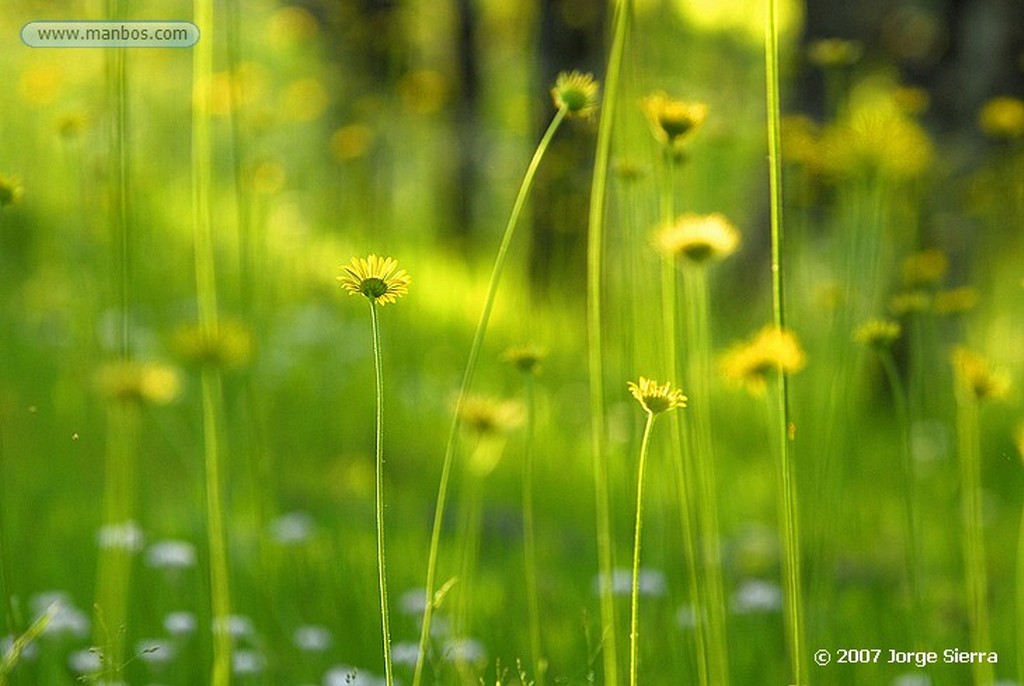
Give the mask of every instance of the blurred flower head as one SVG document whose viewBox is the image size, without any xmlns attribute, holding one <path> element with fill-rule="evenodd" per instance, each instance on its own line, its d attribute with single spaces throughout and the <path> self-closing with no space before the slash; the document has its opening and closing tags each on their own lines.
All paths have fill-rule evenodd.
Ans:
<svg viewBox="0 0 1024 686">
<path fill-rule="evenodd" d="M 680 216 L 672 223 L 662 228 L 656 235 L 656 243 L 663 253 L 671 257 L 683 257 L 694 263 L 701 264 L 726 258 L 737 250 L 740 242 L 740 235 L 733 225 L 720 213 L 701 215 L 689 213 Z"/>
<path fill-rule="evenodd" d="M 807 51 L 808 60 L 814 65 L 824 68 L 833 68 L 850 66 L 860 61 L 864 52 L 864 46 L 860 41 L 837 38 L 827 38 L 817 40 L 809 44 Z"/>
<path fill-rule="evenodd" d="M 878 350 L 888 349 L 900 337 L 902 332 L 901 326 L 897 321 L 882 319 L 872 319 L 861 325 L 856 331 L 854 337 L 856 341 Z"/>
<path fill-rule="evenodd" d="M 783 161 L 803 166 L 813 171 L 819 170 L 821 165 L 821 147 L 820 143 L 821 133 L 819 125 L 811 118 L 802 114 L 785 115 L 781 121 L 781 151 Z"/>
<path fill-rule="evenodd" d="M 931 286 L 941 283 L 945 278 L 949 269 L 949 259 L 945 252 L 937 249 L 930 249 L 907 256 L 902 262 L 902 274 L 904 283 L 909 287 L 922 286 Z"/>
<path fill-rule="evenodd" d="M 769 325 L 760 330 L 749 340 L 735 345 L 723 355 L 720 362 L 723 375 L 728 380 L 744 385 L 752 395 L 761 395 L 766 391 L 768 375 L 773 372 L 791 374 L 801 371 L 806 363 L 805 354 L 794 333 Z"/>
<path fill-rule="evenodd" d="M 644 98 L 642 106 L 656 140 L 665 145 L 673 152 L 680 152 L 682 146 L 692 132 L 702 125 L 707 116 L 707 104 L 670 99 L 666 93 L 659 91 Z"/>
<path fill-rule="evenodd" d="M 1002 139 L 1015 139 L 1024 136 L 1024 100 L 1007 96 L 1001 96 L 990 99 L 986 102 L 979 113 L 978 120 L 979 126 L 983 133 L 993 138 Z"/>
<path fill-rule="evenodd" d="M 938 315 L 950 315 L 959 314 L 973 310 L 977 305 L 980 299 L 980 295 L 977 289 L 971 286 L 963 286 L 940 291 L 935 293 L 932 303 L 933 311 Z"/>
<path fill-rule="evenodd" d="M 681 390 L 672 388 L 670 381 L 660 385 L 657 381 L 640 376 L 638 383 L 628 382 L 626 387 L 648 414 L 653 416 L 673 409 L 686 407 L 688 399 Z"/>
<path fill-rule="evenodd" d="M 1009 378 L 1004 374 L 993 371 L 986 359 L 962 346 L 958 346 L 953 352 L 951 358 L 955 378 L 959 387 L 969 393 L 978 400 L 997 400 L 1005 398 L 1010 388 Z"/>
<path fill-rule="evenodd" d="M 567 116 L 590 117 L 596 112 L 598 105 L 599 84 L 595 81 L 592 74 L 584 74 L 575 70 L 571 72 L 561 72 L 557 77 L 554 85 L 551 90 L 552 99 L 556 108 L 566 110 Z"/>
<path fill-rule="evenodd" d="M 509 348 L 502 355 L 502 359 L 510 364 L 524 374 L 534 374 L 538 373 L 543 362 L 547 355 L 546 350 L 534 345 L 522 345 Z"/>
<path fill-rule="evenodd" d="M 909 115 L 900 102 L 901 86 L 883 77 L 872 77 L 859 83 L 851 89 L 848 113 L 825 129 L 821 140 L 824 169 L 838 179 L 867 175 L 876 175 L 892 180 L 906 180 L 919 177 L 930 168 L 935 157 L 934 146 L 927 133 L 913 116 Z"/>
<path fill-rule="evenodd" d="M 522 425 L 524 411 L 521 404 L 514 400 L 504 400 L 482 395 L 468 395 L 462 402 L 459 412 L 461 422 L 475 433 L 482 437 L 506 434 Z"/>
<path fill-rule="evenodd" d="M 344 275 L 336 278 L 351 295 L 362 295 L 368 298 L 372 303 L 382 305 L 396 302 L 398 298 L 408 293 L 408 286 L 411 280 L 404 269 L 398 269 L 398 262 L 391 257 L 383 258 L 371 253 L 367 258 L 353 258 L 348 266 L 343 266 Z"/>
<path fill-rule="evenodd" d="M 96 377 L 96 386 L 100 393 L 110 399 L 122 402 L 161 405 L 170 403 L 180 395 L 182 388 L 181 376 L 177 368 L 166 364 L 123 360 L 105 364 L 98 371 Z"/>
<path fill-rule="evenodd" d="M 178 328 L 173 337 L 172 345 L 177 354 L 186 361 L 196 364 L 223 367 L 235 367 L 244 365 L 251 359 L 252 347 L 251 336 L 248 328 L 240 322 L 229 320 L 222 320 L 214 330 L 198 325 L 185 325 Z"/>
<path fill-rule="evenodd" d="M 15 204 L 21 200 L 24 192 L 23 187 L 18 177 L 0 174 L 0 209 L 9 205 Z"/>
</svg>

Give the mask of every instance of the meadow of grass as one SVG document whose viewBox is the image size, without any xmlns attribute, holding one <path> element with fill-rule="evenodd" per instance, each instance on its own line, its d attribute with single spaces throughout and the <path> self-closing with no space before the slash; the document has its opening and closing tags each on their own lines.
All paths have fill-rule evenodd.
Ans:
<svg viewBox="0 0 1024 686">
<path fill-rule="evenodd" d="M 901 84 L 895 64 L 841 40 L 799 49 L 799 16 L 781 2 L 776 63 L 762 3 L 728 16 L 692 3 L 614 3 L 608 6 L 609 49 L 590 84 L 539 73 L 533 3 L 479 2 L 481 92 L 472 124 L 455 112 L 454 18 L 449 3 L 410 2 L 370 20 L 352 3 L 66 3 L 17 1 L 0 18 L 0 336 L 0 684 L 627 684 L 1024 684 L 1024 416 L 1020 395 L 1024 342 L 1024 101 L 996 92 L 968 129 L 935 134 L 925 92 Z M 28 49 L 17 36 L 28 20 L 170 17 L 200 24 L 200 46 L 177 50 Z M 536 275 L 535 195 L 549 168 L 574 179 L 556 207 L 573 216 L 558 233 L 548 275 Z M 455 144 L 471 125 L 478 172 L 466 235 L 454 231 Z M 828 87 L 805 116 L 789 77 L 813 69 Z M 934 664 L 890 663 L 890 650 L 938 653 Z M 946 661 L 946 649 L 996 655 L 996 664 Z M 573 145 L 594 163 L 565 169 Z"/>
</svg>

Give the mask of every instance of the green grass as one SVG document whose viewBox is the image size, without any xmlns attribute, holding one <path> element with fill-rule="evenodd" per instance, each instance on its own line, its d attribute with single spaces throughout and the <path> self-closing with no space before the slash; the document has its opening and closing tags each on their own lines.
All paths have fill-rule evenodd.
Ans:
<svg viewBox="0 0 1024 686">
<path fill-rule="evenodd" d="M 668 5 L 610 6 L 608 51 L 595 70 L 604 91 L 595 119 L 560 118 L 534 56 L 535 22 L 525 3 L 481 4 L 481 82 L 473 227 L 468 237 L 452 239 L 453 145 L 459 133 L 448 14 L 411 5 L 371 28 L 356 14 L 314 15 L 268 1 L 243 8 L 206 4 L 204 43 L 192 50 L 29 50 L 16 42 L 22 24 L 59 10 L 19 1 L 0 20 L 0 74 L 10 86 L 0 105 L 0 186 L 16 176 L 25 193 L 0 207 L 0 553 L 0 683 L 72 685 L 84 677 L 138 684 L 327 684 L 383 682 L 379 553 L 385 542 L 393 682 L 412 684 L 422 644 L 421 683 L 624 683 L 631 661 L 639 684 L 694 684 L 724 669 L 731 684 L 890 684 L 906 674 L 926 674 L 934 685 L 1021 679 L 1019 588 L 1024 475 L 1013 431 L 1021 423 L 1021 197 L 1022 146 L 969 131 L 976 166 L 958 169 L 960 151 L 893 104 L 889 72 L 870 59 L 850 67 L 807 158 L 792 150 L 786 107 L 799 57 L 794 34 L 778 35 L 781 120 L 768 117 L 764 45 L 737 31 L 689 26 Z M 772 319 L 775 311 L 806 349 L 807 366 L 754 398 L 719 374 L 720 355 Z M 684 212 L 723 212 L 744 236 L 740 250 L 697 276 L 667 264 L 651 242 L 659 222 Z M 582 195 L 556 199 L 587 233 L 559 235 L 561 254 L 544 286 L 530 278 L 531 174 L 538 169 L 569 173 Z M 395 256 L 412 277 L 408 295 L 382 313 L 371 339 L 365 314 L 335 282 L 341 263 L 368 253 Z M 529 421 L 500 437 L 500 458 L 485 475 L 470 472 L 482 448 L 455 420 L 460 388 L 499 399 L 524 398 Z M 708 117 L 670 177 L 639 103 L 652 91 L 708 104 Z M 691 402 L 647 437 L 625 384 L 647 373 L 689 394 Z M 1009 392 L 979 403 L 955 379 L 949 351 L 965 344 L 1012 382 Z M 839 648 L 939 650 L 936 665 L 838 664 Z M 903 333 L 880 358 L 853 339 L 864 320 L 899 320 Z M 927 249 L 945 254 L 950 268 L 923 281 L 907 277 L 904 260 Z M 525 343 L 547 350 L 540 372 L 525 379 L 501 354 Z M 942 649 L 997 650 L 993 668 L 941 662 Z M 385 468 L 377 451 L 377 360 L 384 369 Z M 593 166 L 566 170 L 562 144 L 595 152 Z M 386 55 L 372 52 L 370 37 L 397 30 Z M 95 6 L 71 1 L 59 11 L 91 19 Z M 167 9 L 143 2 L 126 10 L 136 20 Z M 210 84 L 212 108 L 195 112 L 192 97 Z M 833 664 L 820 668 L 809 659 L 818 649 L 832 650 Z M 714 462 L 681 459 L 692 441 Z M 705 581 L 708 564 L 720 570 L 720 593 Z M 214 617 L 227 615 L 234 632 L 213 632 Z M 439 597 L 425 632 L 424 599 Z M 553 123 L 546 139 L 529 114 Z M 974 287 L 974 306 L 951 290 Z"/>
</svg>

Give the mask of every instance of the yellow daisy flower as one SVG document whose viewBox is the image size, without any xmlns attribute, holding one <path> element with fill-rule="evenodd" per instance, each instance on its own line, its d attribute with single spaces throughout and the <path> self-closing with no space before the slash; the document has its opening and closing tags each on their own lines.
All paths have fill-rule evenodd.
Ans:
<svg viewBox="0 0 1024 686">
<path fill-rule="evenodd" d="M 679 389 L 673 389 L 670 382 L 659 385 L 657 381 L 640 376 L 639 383 L 627 382 L 627 388 L 648 414 L 655 415 L 677 408 L 686 407 L 688 399 Z"/>
<path fill-rule="evenodd" d="M 675 150 L 679 148 L 688 136 L 703 123 L 707 116 L 707 106 L 703 103 L 672 100 L 666 93 L 658 91 L 643 99 L 643 110 L 650 123 L 653 135 L 660 142 Z"/>
<path fill-rule="evenodd" d="M 398 265 L 397 261 L 390 257 L 383 258 L 373 254 L 365 258 L 353 258 L 348 266 L 342 266 L 345 274 L 336 278 L 351 295 L 363 295 L 375 303 L 382 305 L 395 302 L 400 297 L 408 293 L 408 286 L 411 280 L 404 269 L 397 269 Z"/>
</svg>

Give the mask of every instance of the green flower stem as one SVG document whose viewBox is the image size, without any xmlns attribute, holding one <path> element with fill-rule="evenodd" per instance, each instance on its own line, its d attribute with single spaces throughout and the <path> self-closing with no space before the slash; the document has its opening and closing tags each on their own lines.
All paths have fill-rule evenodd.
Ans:
<svg viewBox="0 0 1024 686">
<path fill-rule="evenodd" d="M 524 377 L 524 387 L 526 420 L 526 433 L 523 462 L 522 489 L 522 506 L 523 514 L 525 581 L 526 587 L 532 664 L 535 670 L 535 678 L 537 686 L 545 686 L 546 661 L 543 655 L 539 602 L 533 484 L 534 455 L 535 413 L 534 383 L 532 374 L 526 373 Z"/>
<path fill-rule="evenodd" d="M 136 502 L 136 470 L 140 409 L 138 403 L 131 401 L 113 401 L 108 413 L 107 447 L 105 464 L 103 518 L 104 526 L 115 528 L 125 527 L 133 520 Z M 126 631 L 134 551 L 131 541 L 115 541 L 101 550 L 97 577 L 96 608 L 98 632 L 96 638 L 98 645 L 102 646 L 105 669 L 110 676 L 118 675 L 125 660 Z"/>
<path fill-rule="evenodd" d="M 214 657 L 212 671 L 211 686 L 227 686 L 231 679 L 231 662 L 232 638 L 227 626 L 227 621 L 231 613 L 229 574 L 224 508 L 222 500 L 223 480 L 220 450 L 220 426 L 223 413 L 223 395 L 221 373 L 215 368 L 206 367 L 201 371 L 201 388 L 204 436 L 204 456 L 209 547 L 212 612 L 215 628 L 213 638 Z"/>
<path fill-rule="evenodd" d="M 13 588 L 8 555 L 9 546 L 6 534 L 8 523 L 4 504 L 11 501 L 7 498 L 6 473 L 6 466 L 3 429 L 4 417 L 0 415 L 0 591 L 4 597 L 4 609 L 6 613 L 6 628 L 11 636 L 18 636 L 22 621 L 14 601 Z"/>
<path fill-rule="evenodd" d="M 649 450 L 649 441 L 652 428 L 657 415 L 652 412 L 647 412 L 647 417 L 641 443 L 638 472 L 632 569 L 631 592 L 630 637 L 630 671 L 629 682 L 630 686 L 637 686 L 638 636 L 639 576 L 639 566 L 641 546 L 643 491 L 645 470 Z M 605 585 L 611 586 L 610 576 Z"/>
<path fill-rule="evenodd" d="M 438 553 L 457 436 L 462 406 L 470 387 L 504 267 L 508 250 L 539 165 L 555 134 L 568 112 L 564 107 L 557 111 L 542 138 L 528 166 L 512 208 L 492 270 L 484 305 L 467 360 L 445 449 L 433 521 L 425 584 L 425 607 L 419 643 L 419 651 L 413 679 L 413 686 L 421 686 L 435 601 L 434 597 Z"/>
<path fill-rule="evenodd" d="M 615 686 L 618 682 L 618 663 L 614 597 L 611 585 L 614 566 L 607 464 L 605 449 L 606 428 L 603 368 L 604 354 L 602 323 L 604 218 L 615 110 L 627 34 L 632 11 L 632 0 L 619 0 L 615 5 L 614 30 L 601 105 L 601 117 L 598 129 L 588 220 L 587 274 L 588 364 L 590 392 L 591 434 L 594 481 L 599 577 L 608 582 L 599 585 L 605 686 Z"/>
<path fill-rule="evenodd" d="M 387 686 L 391 686 L 394 682 L 392 666 L 389 612 L 385 561 L 384 512 L 384 480 L 383 467 L 384 463 L 382 442 L 383 434 L 383 382 L 378 315 L 375 300 L 369 299 L 370 304 L 375 372 L 376 406 L 375 423 L 375 460 L 376 470 L 375 477 L 376 485 L 375 496 L 377 547 L 377 561 L 385 677 Z"/>
<path fill-rule="evenodd" d="M 904 517 L 906 556 L 906 574 L 911 603 L 910 613 L 908 618 L 909 634 L 916 644 L 920 644 L 922 637 L 916 635 L 921 625 L 921 610 L 922 604 L 920 584 L 920 573 L 916 550 L 917 542 L 915 517 L 915 484 L 908 403 L 906 393 L 891 350 L 885 349 L 880 352 L 880 357 L 893 397 L 897 421 L 900 431 L 905 485 L 904 508 Z"/>
<path fill-rule="evenodd" d="M 781 524 L 784 553 L 783 569 L 785 580 L 787 638 L 794 681 L 799 686 L 806 684 L 804 633 L 801 601 L 802 585 L 801 581 L 797 500 L 790 437 L 791 428 L 788 377 L 781 369 L 775 393 L 779 424 L 775 427 L 782 503 Z M 766 87 L 769 172 L 773 320 L 776 327 L 783 330 L 786 325 L 783 250 L 782 179 L 779 69 L 779 50 L 776 0 L 767 0 L 765 43 Z"/>
<path fill-rule="evenodd" d="M 961 486 L 965 581 L 966 599 L 971 651 L 991 651 L 991 646 L 988 601 L 988 588 L 982 527 L 981 456 L 978 411 L 978 400 L 974 397 L 973 392 L 963 381 L 958 381 L 957 398 L 956 429 L 960 468 L 960 480 Z M 973 683 L 977 686 L 991 686 L 995 677 L 991 665 L 984 660 L 973 664 Z"/>
<path fill-rule="evenodd" d="M 222 501 L 223 483 L 220 429 L 224 418 L 222 377 L 219 368 L 207 365 L 201 372 L 201 388 L 203 415 L 203 436 L 212 615 L 215 627 L 213 638 L 213 662 L 210 681 L 211 686 L 228 686 L 231 681 L 231 665 L 232 639 L 226 625 L 231 609 L 229 571 L 224 506 Z M 211 201 L 213 160 L 213 144 L 210 117 L 207 109 L 193 111 L 192 157 L 194 252 L 198 322 L 201 329 L 212 338 L 218 330 L 217 290 L 213 242 Z M 209 108 L 209 84 L 213 69 L 215 41 L 209 38 L 214 35 L 214 8 L 212 0 L 193 0 L 193 19 L 207 37 L 194 48 L 193 79 L 194 84 L 206 84 L 207 92 L 197 94 L 200 107 Z"/>
<path fill-rule="evenodd" d="M 722 573 L 720 536 L 718 518 L 717 487 L 710 410 L 710 350 L 711 344 L 707 268 L 703 265 L 690 265 L 684 273 L 684 284 L 687 306 L 687 334 L 691 344 L 689 354 L 689 382 L 694 400 L 691 415 L 694 422 L 692 445 L 697 502 L 708 629 L 708 670 L 711 683 L 721 686 L 727 686 L 729 682 L 729 669 L 726 630 L 726 603 Z"/>
<path fill-rule="evenodd" d="M 695 656 L 697 664 L 698 682 L 705 686 L 711 683 L 710 679 L 704 619 L 709 601 L 705 596 L 705 584 L 701 582 L 698 564 L 699 555 L 694 530 L 692 507 L 693 498 L 692 485 L 695 480 L 692 465 L 685 458 L 685 447 L 688 437 L 684 434 L 682 417 L 676 415 L 671 422 L 671 456 L 680 493 L 679 511 L 684 541 L 686 562 L 688 570 L 690 596 L 696 619 L 694 623 Z M 678 281 L 678 271 L 672 258 L 662 260 L 662 316 L 666 363 L 666 378 L 678 380 L 678 346 L 679 334 L 676 322 Z M 677 165 L 676 159 L 667 148 L 664 156 L 666 177 L 662 190 L 661 208 L 663 221 L 669 223 L 674 217 L 674 173 Z"/>
<path fill-rule="evenodd" d="M 1024 640 L 1024 506 L 1022 506 L 1018 534 L 1016 562 L 1016 610 L 1017 614 L 1016 621 L 1017 641 L 1019 646 Z M 1018 681 L 1024 684 L 1024 650 L 1018 649 L 1017 654 Z"/>
</svg>

